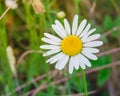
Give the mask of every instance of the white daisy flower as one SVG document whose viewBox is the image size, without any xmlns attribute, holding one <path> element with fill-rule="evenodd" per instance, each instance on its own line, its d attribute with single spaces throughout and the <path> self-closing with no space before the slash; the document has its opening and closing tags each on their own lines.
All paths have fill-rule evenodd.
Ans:
<svg viewBox="0 0 120 96">
<path fill-rule="evenodd" d="M 74 68 L 77 70 L 78 70 L 80 66 L 83 69 L 85 69 L 87 65 L 89 68 L 91 65 L 90 61 L 87 59 L 96 60 L 97 60 L 97 56 L 94 54 L 99 52 L 99 51 L 96 47 L 100 46 L 104 43 L 101 41 L 97 40 L 100 36 L 100 34 L 96 34 L 92 35 L 92 33 L 96 30 L 95 28 L 91 29 L 90 30 L 91 24 L 87 24 L 87 20 L 86 19 L 82 20 L 82 21 L 78 27 L 78 15 L 75 15 L 73 21 L 72 25 L 72 29 L 71 30 L 70 25 L 66 19 L 64 19 L 64 27 L 57 19 L 55 22 L 52 26 L 53 29 L 58 36 L 54 36 L 54 35 L 48 33 L 44 33 L 45 37 L 42 38 L 42 42 L 43 41 L 48 44 L 42 45 L 39 47 L 46 50 L 49 50 L 42 55 L 44 56 L 48 56 L 53 55 L 53 56 L 49 58 L 46 62 L 51 64 L 56 63 L 55 68 L 61 70 L 62 70 L 68 62 L 69 66 L 69 71 L 70 75 L 72 73 Z"/>
<path fill-rule="evenodd" d="M 15 1 L 16 0 L 5 0 L 5 3 L 7 7 L 11 7 L 11 9 L 15 9 L 19 6 L 18 5 Z"/>
</svg>

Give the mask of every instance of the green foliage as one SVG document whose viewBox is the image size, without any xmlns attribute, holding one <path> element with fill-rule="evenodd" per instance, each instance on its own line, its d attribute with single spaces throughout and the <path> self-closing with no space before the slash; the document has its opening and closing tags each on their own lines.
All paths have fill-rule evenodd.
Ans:
<svg viewBox="0 0 120 96">
<path fill-rule="evenodd" d="M 72 76 L 69 81 L 71 90 L 74 92 L 76 92 L 80 93 L 84 92 L 84 88 L 83 85 L 84 87 L 83 82 L 83 78 L 78 76 L 76 76 L 76 71 Z"/>
<path fill-rule="evenodd" d="M 106 29 L 109 30 L 113 27 L 113 23 L 112 18 L 108 15 L 106 15 L 104 19 L 104 24 L 103 24 Z"/>
<path fill-rule="evenodd" d="M 116 27 L 120 26 L 120 19 L 119 15 L 116 19 L 115 17 L 115 20 L 111 20 L 113 19 L 108 15 L 106 15 L 104 19 L 104 20 L 103 24 L 105 29 L 108 30 L 114 29 L 113 30 L 113 31 L 111 35 L 112 36 L 115 38 L 119 38 L 120 33 L 118 29 Z"/>
<path fill-rule="evenodd" d="M 110 75 L 111 72 L 109 68 L 108 69 L 104 69 L 99 71 L 98 74 L 97 81 L 97 85 L 100 86 L 104 85 L 110 77 L 111 73 Z M 92 63 L 94 67 L 105 65 L 110 64 L 111 63 L 111 59 L 110 56 L 104 56 L 102 57 L 98 57 L 100 58 L 96 61 Z"/>
<path fill-rule="evenodd" d="M 101 96 L 109 96 L 109 95 L 106 89 L 102 92 Z"/>
<path fill-rule="evenodd" d="M 97 81 L 98 86 L 102 86 L 107 82 L 110 77 L 110 70 L 108 69 L 104 69 L 106 70 L 99 71 Z"/>
</svg>

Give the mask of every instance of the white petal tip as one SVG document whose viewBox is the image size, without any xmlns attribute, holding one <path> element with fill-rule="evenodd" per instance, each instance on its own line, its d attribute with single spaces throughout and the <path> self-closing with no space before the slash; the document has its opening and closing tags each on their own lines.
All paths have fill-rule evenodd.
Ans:
<svg viewBox="0 0 120 96">
<path fill-rule="evenodd" d="M 77 70 L 80 68 L 78 67 L 74 68 Z"/>
<path fill-rule="evenodd" d="M 86 66 L 91 67 L 91 63 L 87 63 Z"/>
<path fill-rule="evenodd" d="M 55 66 L 55 69 L 58 69 L 57 63 Z"/>
<path fill-rule="evenodd" d="M 93 59 L 95 60 L 99 59 L 97 58 Z"/>
<path fill-rule="evenodd" d="M 101 40 L 101 45 L 103 45 L 104 44 Z"/>
<path fill-rule="evenodd" d="M 43 33 L 45 35 L 48 33 Z"/>
<path fill-rule="evenodd" d="M 54 24 L 51 25 L 53 29 L 55 26 Z"/>
<path fill-rule="evenodd" d="M 91 67 L 91 63 L 90 65 L 86 65 L 89 67 Z"/>
<path fill-rule="evenodd" d="M 53 62 L 50 62 L 48 63 L 53 64 Z"/>
<path fill-rule="evenodd" d="M 55 23 L 59 21 L 57 20 L 56 18 Z"/>
<path fill-rule="evenodd" d="M 61 70 L 64 68 L 59 68 L 59 67 L 56 69 Z"/>
<path fill-rule="evenodd" d="M 38 47 L 42 49 L 42 46 Z"/>
<path fill-rule="evenodd" d="M 84 19 L 82 20 L 87 21 L 87 19 Z"/>
<path fill-rule="evenodd" d="M 87 68 L 85 66 L 81 66 L 81 68 L 85 70 Z"/>
<path fill-rule="evenodd" d="M 44 41 L 44 38 L 41 38 L 42 41 Z"/>
<path fill-rule="evenodd" d="M 50 63 L 50 59 L 49 58 L 46 62 L 46 63 Z"/>
<path fill-rule="evenodd" d="M 99 53 L 101 51 L 99 50 L 95 53 Z"/>
<path fill-rule="evenodd" d="M 69 68 L 69 74 L 72 74 L 73 72 L 73 68 L 71 71 Z"/>
<path fill-rule="evenodd" d="M 100 39 L 101 35 L 102 34 L 97 34 L 100 36 L 98 36 Z"/>
<path fill-rule="evenodd" d="M 72 74 L 72 72 L 69 72 L 69 74 Z"/>
<path fill-rule="evenodd" d="M 44 49 L 44 46 L 42 45 L 39 47 L 42 49 Z"/>
<path fill-rule="evenodd" d="M 55 65 L 55 69 L 59 69 L 56 67 Z"/>
<path fill-rule="evenodd" d="M 73 17 L 78 19 L 78 15 L 76 15 Z"/>
<path fill-rule="evenodd" d="M 87 22 L 87 19 L 83 19 L 81 22 Z"/>
<path fill-rule="evenodd" d="M 47 54 L 43 54 L 43 57 L 47 56 L 45 55 Z"/>
<path fill-rule="evenodd" d="M 65 18 L 64 21 L 65 22 L 68 20 Z"/>
<path fill-rule="evenodd" d="M 84 69 L 87 69 L 83 67 L 82 69 L 86 70 Z"/>
<path fill-rule="evenodd" d="M 97 60 L 98 59 L 97 56 L 93 55 L 95 56 L 91 58 L 87 57 L 92 60 Z"/>
<path fill-rule="evenodd" d="M 46 61 L 46 63 L 49 63 L 49 61 Z"/>
<path fill-rule="evenodd" d="M 99 46 L 102 46 L 103 45 L 103 41 L 99 41 Z"/>
</svg>

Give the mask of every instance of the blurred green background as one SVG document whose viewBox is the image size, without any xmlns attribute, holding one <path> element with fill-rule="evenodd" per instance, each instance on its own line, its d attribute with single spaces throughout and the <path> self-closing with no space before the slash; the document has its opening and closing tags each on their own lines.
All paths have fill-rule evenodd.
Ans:
<svg viewBox="0 0 120 96">
<path fill-rule="evenodd" d="M 120 51 L 120 0 L 41 0 L 45 10 L 45 12 L 41 12 L 37 14 L 33 8 L 32 4 L 32 0 L 17 0 L 18 8 L 9 10 L 6 14 L 0 21 L 0 95 L 3 96 L 84 96 L 83 81 L 82 77 L 80 75 L 80 70 L 74 71 L 72 75 L 69 75 L 67 68 L 61 71 L 56 70 L 53 65 L 46 64 L 45 62 L 47 58 L 42 57 L 43 50 L 39 50 L 39 46 L 44 43 L 41 40 L 41 36 L 42 38 L 44 32 L 49 32 L 54 34 L 51 26 L 57 18 L 62 22 L 63 22 L 64 17 L 68 19 L 70 23 L 72 23 L 72 19 L 75 14 L 79 14 L 79 21 L 85 18 L 92 23 L 92 27 L 94 27 L 97 29 L 96 33 L 102 34 L 101 40 L 104 40 L 104 45 L 100 48 L 102 53 L 98 54 L 99 58 L 97 61 L 91 61 L 93 67 L 86 69 L 87 77 L 87 81 L 89 96 L 120 96 Z M 11 65 L 8 58 L 7 54 L 11 54 L 5 50 L 9 47 L 7 46 L 11 46 L 16 61 L 15 64 Z M 0 0 L 0 17 L 7 8 L 5 4 L 5 0 Z M 63 10 L 63 16 L 57 15 Z"/>
</svg>

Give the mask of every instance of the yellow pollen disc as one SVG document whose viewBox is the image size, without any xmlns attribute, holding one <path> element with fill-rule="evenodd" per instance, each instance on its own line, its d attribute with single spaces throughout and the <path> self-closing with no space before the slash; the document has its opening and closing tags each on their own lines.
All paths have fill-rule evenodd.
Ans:
<svg viewBox="0 0 120 96">
<path fill-rule="evenodd" d="M 76 36 L 71 35 L 69 36 L 68 36 L 62 40 L 61 45 L 61 49 L 63 52 L 64 53 L 68 55 L 72 56 L 76 55 L 81 52 L 82 48 L 82 41 L 80 40 L 81 39 Z"/>
</svg>

